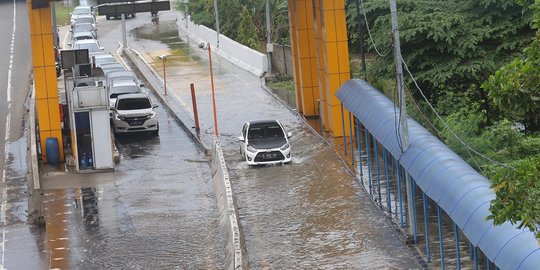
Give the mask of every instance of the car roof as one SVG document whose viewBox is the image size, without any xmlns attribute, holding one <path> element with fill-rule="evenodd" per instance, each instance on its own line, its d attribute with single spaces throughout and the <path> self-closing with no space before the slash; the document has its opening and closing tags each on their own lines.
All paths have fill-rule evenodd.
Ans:
<svg viewBox="0 0 540 270">
<path fill-rule="evenodd" d="M 114 56 L 109 53 L 105 52 L 96 52 L 90 55 L 96 58 L 114 58 Z"/>
<path fill-rule="evenodd" d="M 80 36 L 92 36 L 93 38 L 93 33 L 89 31 L 77 31 L 73 33 L 73 37 Z"/>
<path fill-rule="evenodd" d="M 149 98 L 146 94 L 140 93 L 130 93 L 132 94 L 127 94 L 119 95 L 117 99 L 119 100 L 126 99 L 142 98 L 149 99 Z"/>
<path fill-rule="evenodd" d="M 275 125 L 279 125 L 279 122 L 276 120 L 253 120 L 255 121 L 250 121 L 248 122 L 250 126 L 250 127 L 255 126 L 262 126 Z"/>
<path fill-rule="evenodd" d="M 87 14 L 83 14 L 85 15 L 78 15 L 77 19 L 76 17 L 77 20 L 83 18 L 88 18 L 95 19 L 93 15 Z"/>
<path fill-rule="evenodd" d="M 78 41 L 74 42 L 74 45 L 79 44 L 88 44 L 93 43 L 98 44 L 97 40 L 93 39 L 86 39 L 84 40 L 76 40 Z"/>
<path fill-rule="evenodd" d="M 107 77 L 107 78 L 122 77 L 135 77 L 136 79 L 136 75 L 131 71 L 125 70 L 118 70 L 120 71 L 115 71 L 108 74 Z"/>
<path fill-rule="evenodd" d="M 113 86 L 138 86 L 138 84 L 133 80 L 118 80 L 114 82 Z"/>
<path fill-rule="evenodd" d="M 82 6 L 77 6 L 73 9 L 92 9 L 92 6 L 86 6 L 80 5 Z"/>
</svg>

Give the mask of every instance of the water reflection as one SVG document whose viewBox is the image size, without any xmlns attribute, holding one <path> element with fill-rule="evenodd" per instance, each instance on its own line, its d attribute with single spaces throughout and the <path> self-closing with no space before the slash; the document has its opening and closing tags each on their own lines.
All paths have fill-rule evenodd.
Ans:
<svg viewBox="0 0 540 270">
<path fill-rule="evenodd" d="M 86 228 L 98 227 L 99 222 L 98 199 L 96 195 L 96 188 L 81 188 L 80 190 L 81 194 L 80 201 L 82 212 L 83 220 Z"/>
</svg>

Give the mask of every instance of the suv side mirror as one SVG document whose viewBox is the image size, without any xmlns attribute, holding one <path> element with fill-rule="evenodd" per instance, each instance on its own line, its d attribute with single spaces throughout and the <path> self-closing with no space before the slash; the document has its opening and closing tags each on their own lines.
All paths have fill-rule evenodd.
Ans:
<svg viewBox="0 0 540 270">
<path fill-rule="evenodd" d="M 287 134 L 287 138 L 291 138 L 293 136 L 292 132 L 288 132 Z"/>
<path fill-rule="evenodd" d="M 236 138 L 238 139 L 238 140 L 242 142 L 246 142 L 245 141 L 243 136 L 240 136 Z"/>
<path fill-rule="evenodd" d="M 153 104 L 152 108 L 156 108 L 159 107 L 159 104 Z"/>
</svg>

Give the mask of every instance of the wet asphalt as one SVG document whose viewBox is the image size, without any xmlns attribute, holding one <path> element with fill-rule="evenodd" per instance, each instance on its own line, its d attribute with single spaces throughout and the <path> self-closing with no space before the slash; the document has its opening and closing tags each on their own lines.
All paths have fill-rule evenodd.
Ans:
<svg viewBox="0 0 540 270">
<path fill-rule="evenodd" d="M 262 89 L 260 79 L 216 57 L 214 65 L 220 139 L 231 175 L 249 262 L 252 269 L 416 269 L 420 268 L 410 250 L 401 242 L 399 233 L 377 209 L 332 149 L 296 115 Z M 160 126 L 159 137 L 140 135 L 116 137 L 121 159 L 114 172 L 73 179 L 74 184 L 62 188 L 62 183 L 43 183 L 46 229 L 24 225 L 24 198 L 13 196 L 12 210 L 7 218 L 14 226 L 6 226 L 5 269 L 222 269 L 225 259 L 208 160 L 162 106 L 156 110 Z M 174 12 L 160 12 L 160 26 L 151 25 L 149 13 L 128 20 L 130 46 L 143 54 L 158 71 L 160 66 L 156 56 L 165 53 L 172 53 L 167 75 L 172 92 L 191 114 L 189 83 L 196 85 L 202 136 L 212 136 L 213 130 L 207 54 L 177 38 Z M 249 167 L 241 160 L 237 138 L 244 122 L 256 119 L 279 119 L 292 134 L 293 163 L 289 165 Z M 107 51 L 114 52 L 121 41 L 120 21 L 106 21 L 102 18 L 99 22 L 99 39 Z M 24 194 L 26 169 L 16 160 L 26 160 L 23 149 L 25 142 L 13 145 L 12 153 L 22 152 L 12 163 L 13 194 Z"/>
<path fill-rule="evenodd" d="M 332 148 L 299 117 L 263 89 L 261 79 L 214 56 L 214 71 L 219 137 L 227 162 L 236 199 L 250 265 L 254 269 L 416 269 L 420 267 L 411 251 L 402 243 L 399 232 L 379 211 L 353 176 L 347 170 Z M 142 54 L 159 74 L 162 67 L 157 55 L 170 54 L 172 60 L 167 62 L 166 73 L 168 88 L 185 108 L 191 111 L 189 84 L 194 83 L 196 87 L 202 135 L 210 137 L 213 133 L 213 121 L 207 52 L 198 49 L 192 40 L 187 39 L 182 30 L 178 35 L 175 24 L 176 16 L 173 12 L 161 15 L 159 26 L 146 24 L 144 14 L 133 21 L 134 30 L 130 31 L 130 47 Z M 294 134 L 291 143 L 293 151 L 293 163 L 288 165 L 248 167 L 240 156 L 238 137 L 244 122 L 258 119 L 278 119 Z"/>
</svg>

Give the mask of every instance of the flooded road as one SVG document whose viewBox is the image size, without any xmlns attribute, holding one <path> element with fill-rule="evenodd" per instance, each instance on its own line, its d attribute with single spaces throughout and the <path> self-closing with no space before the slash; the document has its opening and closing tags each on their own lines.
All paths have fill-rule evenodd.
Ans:
<svg viewBox="0 0 540 270">
<path fill-rule="evenodd" d="M 78 176 L 85 184 L 78 188 L 59 189 L 43 180 L 47 229 L 43 249 L 48 251 L 51 268 L 110 269 L 221 269 L 224 262 L 224 245 L 220 235 L 218 217 L 208 160 L 172 118 L 161 107 L 156 110 L 160 128 L 159 138 L 144 134 L 117 136 L 116 141 L 122 159 L 113 173 L 97 173 L 86 176 Z"/>
<path fill-rule="evenodd" d="M 347 170 L 332 148 L 302 120 L 261 88 L 261 79 L 216 57 L 214 73 L 216 84 L 216 97 L 220 139 L 230 173 L 245 239 L 250 266 L 254 269 L 416 269 L 420 268 L 414 255 L 402 242 L 398 231 L 370 200 L 363 188 Z M 204 51 L 191 47 L 187 50 L 181 43 L 187 44 L 187 40 L 181 40 L 176 36 L 174 23 L 167 21 L 164 13 L 159 26 L 139 24 L 131 33 L 134 42 L 129 45 L 145 56 L 146 60 L 158 70 L 160 66 L 156 56 L 165 53 L 174 55 L 185 61 L 169 62 L 167 68 L 168 85 L 183 104 L 190 104 L 189 83 L 194 82 L 197 86 L 197 94 L 202 130 L 210 136 L 213 131 L 208 69 L 208 59 Z M 244 122 L 257 119 L 277 119 L 284 124 L 286 130 L 294 133 L 291 142 L 293 161 L 291 165 L 248 167 L 240 156 L 237 138 Z M 179 37 L 186 37 L 185 33 L 180 32 Z M 169 15 L 172 22 L 176 15 Z"/>
</svg>

